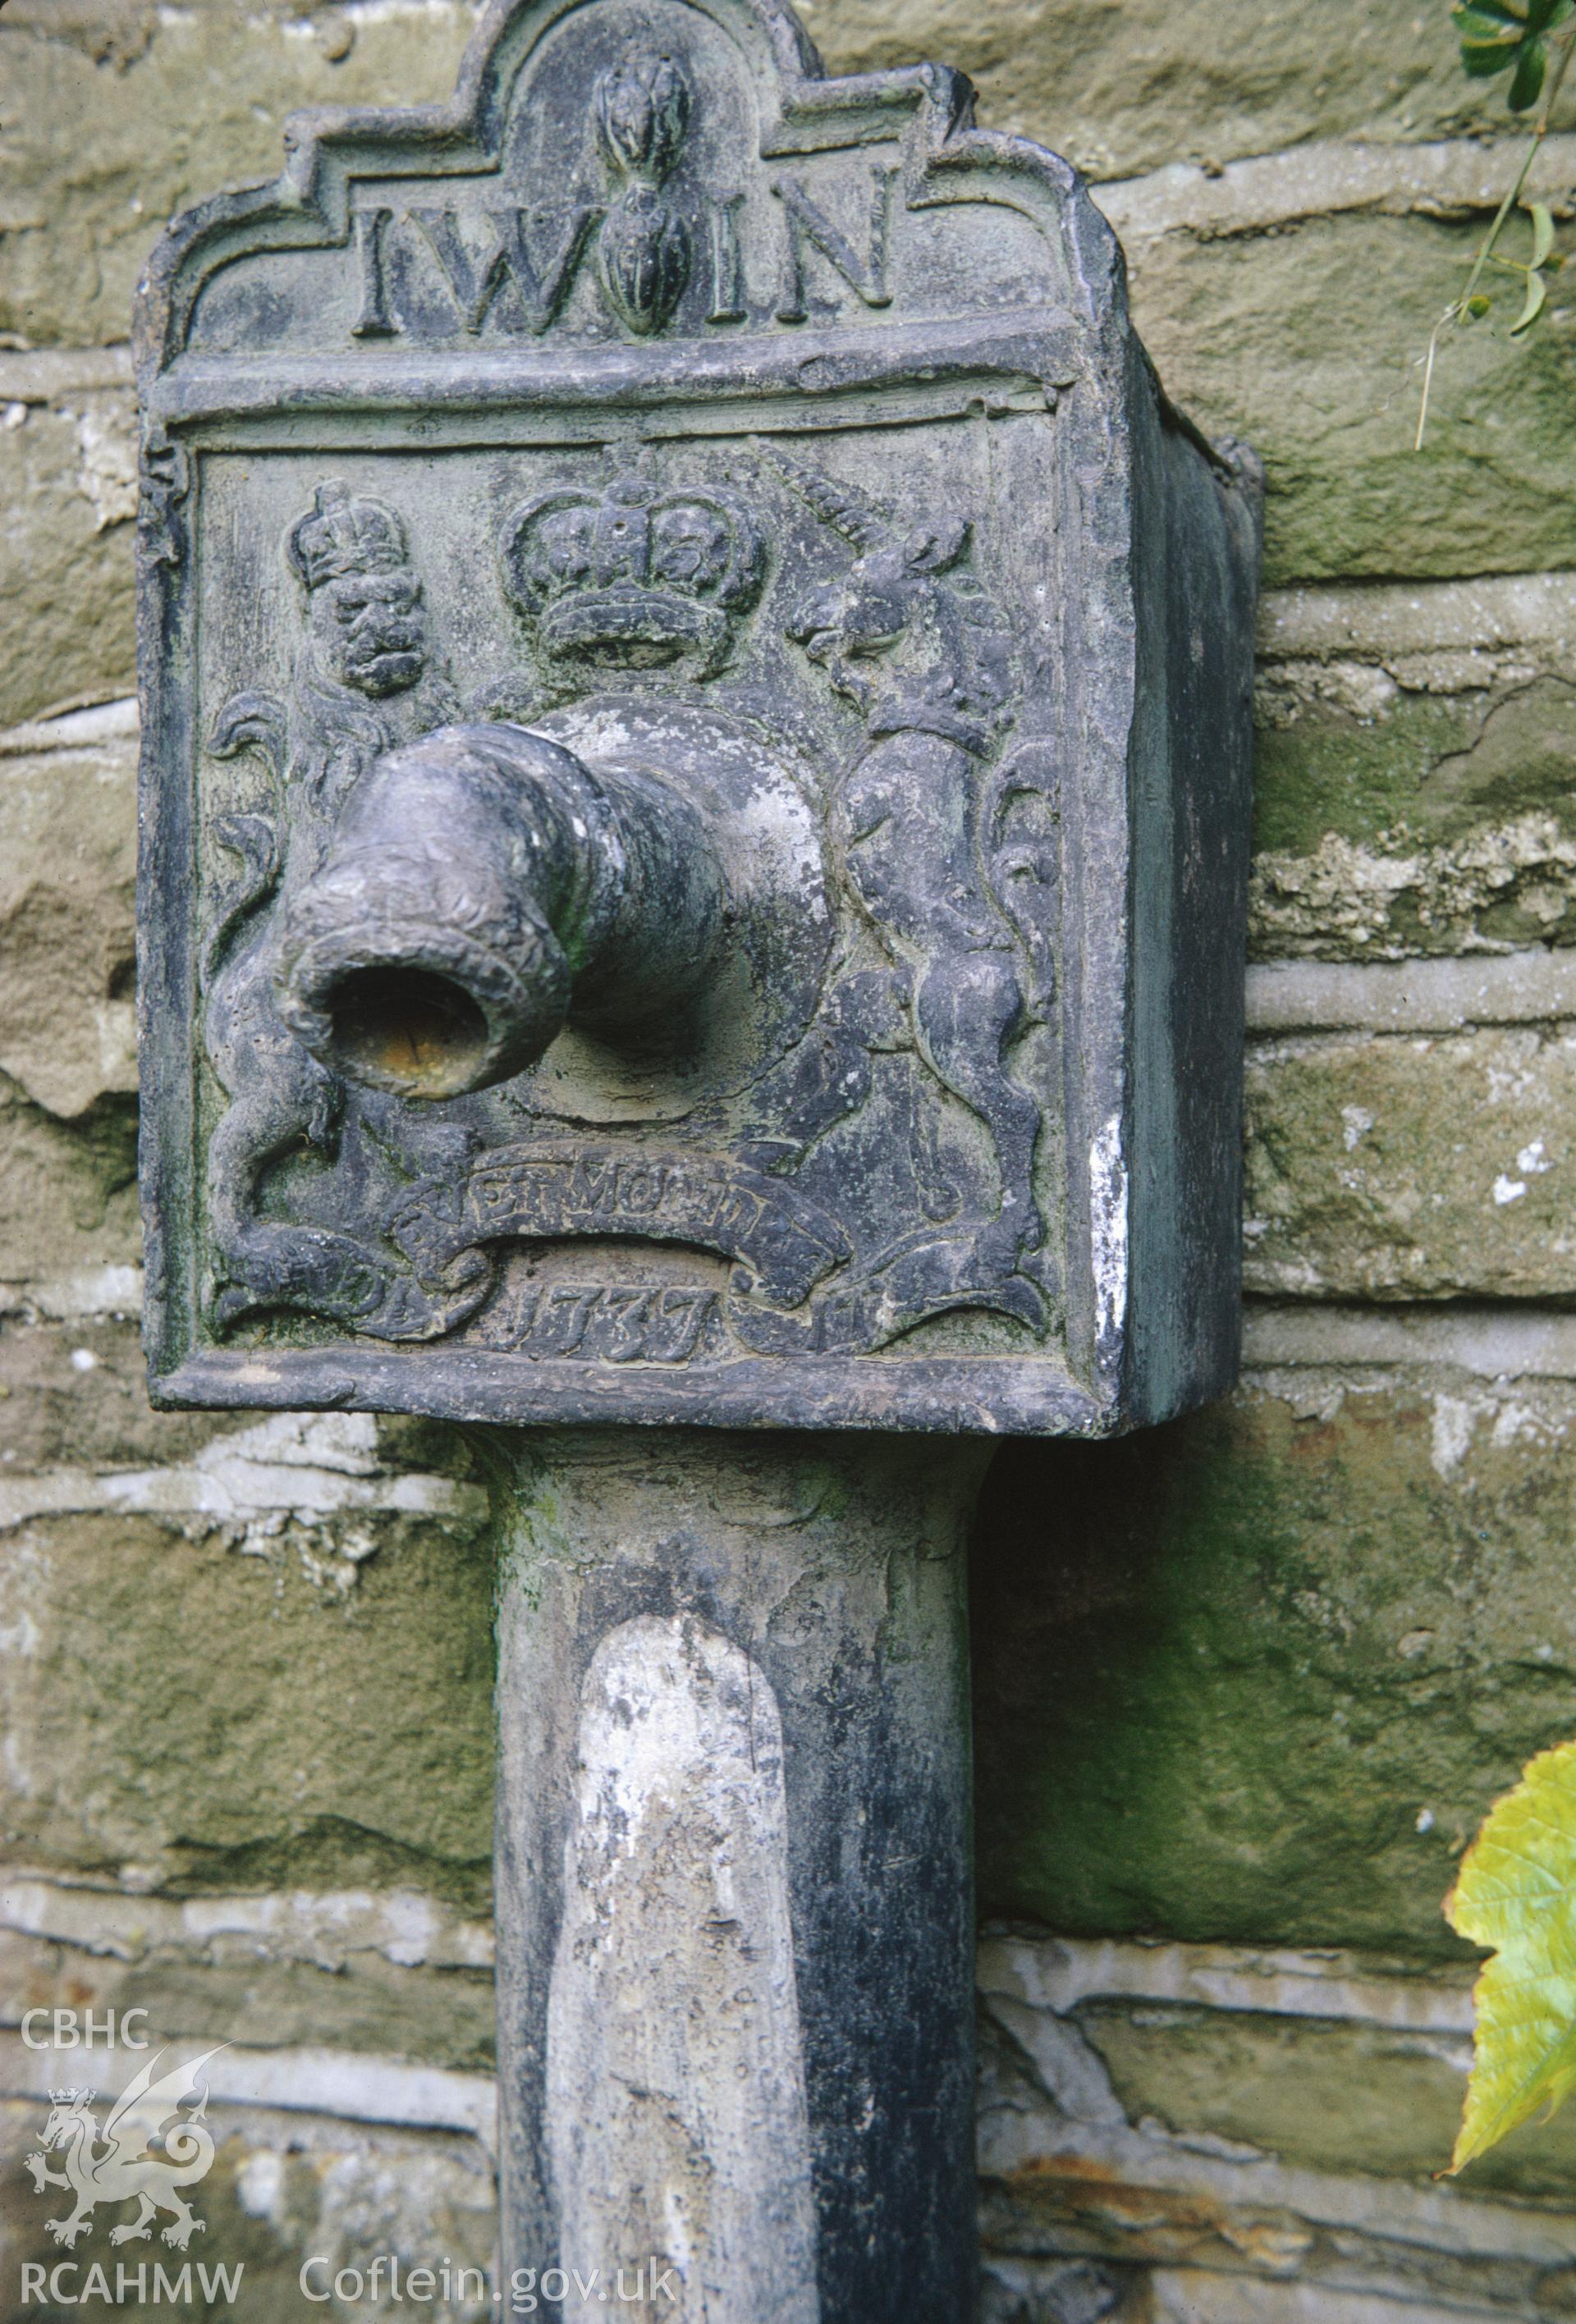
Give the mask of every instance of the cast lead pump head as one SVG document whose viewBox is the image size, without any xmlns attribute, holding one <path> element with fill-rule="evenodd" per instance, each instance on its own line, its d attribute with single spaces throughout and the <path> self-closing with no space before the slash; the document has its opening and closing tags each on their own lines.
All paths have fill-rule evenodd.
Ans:
<svg viewBox="0 0 1576 2324">
<path fill-rule="evenodd" d="M 366 1406 L 524 1422 L 604 1420 L 1098 1434 L 1176 1412 L 1228 1385 L 1237 1356 L 1241 980 L 1256 517 L 1250 458 L 1204 440 L 1167 405 L 1130 330 L 1116 243 L 1070 169 L 1033 146 L 974 128 L 967 83 L 934 66 L 835 81 L 774 0 L 500 0 L 485 19 L 449 106 L 301 116 L 279 185 L 218 198 L 176 223 L 150 263 L 135 327 L 144 425 L 145 1174 L 154 1390 L 168 1403 Z"/>
</svg>

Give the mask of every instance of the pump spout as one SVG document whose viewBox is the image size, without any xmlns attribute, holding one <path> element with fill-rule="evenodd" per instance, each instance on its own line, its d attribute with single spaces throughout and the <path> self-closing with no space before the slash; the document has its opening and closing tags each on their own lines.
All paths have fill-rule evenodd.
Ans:
<svg viewBox="0 0 1576 2324">
<path fill-rule="evenodd" d="M 653 1041 L 681 1015 L 708 974 L 725 913 L 724 879 L 700 814 L 654 774 L 595 772 L 551 738 L 514 724 L 449 725 L 374 762 L 351 790 L 320 862 L 286 903 L 274 977 L 280 1015 L 308 1049 L 335 1074 L 416 1100 L 443 1099 L 505 1081 L 535 1063 L 570 1020 L 611 1040 Z"/>
</svg>

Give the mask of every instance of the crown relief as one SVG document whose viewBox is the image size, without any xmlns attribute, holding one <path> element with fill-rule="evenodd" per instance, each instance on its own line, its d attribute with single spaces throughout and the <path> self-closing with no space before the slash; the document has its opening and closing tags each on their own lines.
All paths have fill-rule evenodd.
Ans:
<svg viewBox="0 0 1576 2324">
<path fill-rule="evenodd" d="M 742 500 L 716 487 L 664 486 L 652 478 L 626 472 L 599 487 L 562 485 L 517 506 L 505 521 L 498 541 L 505 596 L 527 622 L 540 654 L 552 661 L 579 659 L 656 668 L 691 654 L 702 678 L 717 671 L 727 655 L 737 622 L 759 597 L 765 569 L 765 540 L 756 520 Z"/>
<path fill-rule="evenodd" d="M 313 508 L 293 524 L 285 537 L 288 561 L 310 594 L 330 580 L 350 576 L 387 574 L 405 568 L 410 562 L 403 521 L 385 503 L 364 494 L 353 494 L 345 481 L 333 477 L 316 487 Z"/>
</svg>

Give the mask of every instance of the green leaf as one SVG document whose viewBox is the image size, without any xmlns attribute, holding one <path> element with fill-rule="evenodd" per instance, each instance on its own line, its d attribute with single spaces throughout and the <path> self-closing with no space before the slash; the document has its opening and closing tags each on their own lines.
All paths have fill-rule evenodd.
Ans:
<svg viewBox="0 0 1576 2324">
<path fill-rule="evenodd" d="M 1525 205 L 1533 225 L 1534 243 L 1531 264 L 1534 269 L 1541 268 L 1550 256 L 1555 235 L 1554 220 L 1549 209 L 1542 203 L 1532 201 Z"/>
<path fill-rule="evenodd" d="M 1509 68 L 1516 60 L 1520 45 L 1518 39 L 1490 36 L 1477 38 L 1463 35 L 1461 42 L 1461 59 L 1463 67 L 1469 77 L 1480 78 L 1491 77 Z"/>
<path fill-rule="evenodd" d="M 1522 20 L 1497 12 L 1491 14 L 1486 6 L 1458 6 L 1453 12 L 1453 20 L 1460 41 L 1463 67 L 1469 77 L 1489 78 L 1508 68 L 1514 61 L 1527 31 Z"/>
<path fill-rule="evenodd" d="M 1535 104 L 1544 87 L 1547 66 L 1547 47 L 1541 37 L 1531 37 L 1521 43 L 1516 52 L 1516 68 L 1507 97 L 1508 107 L 1514 112 L 1525 112 Z"/>
<path fill-rule="evenodd" d="M 1576 1741 L 1544 1751 L 1528 1764 L 1516 1788 L 1497 1802 L 1464 1859 L 1444 1911 L 1456 1932 L 1494 1950 L 1474 1988 L 1477 2011 L 1472 2071 L 1450 2171 L 1452 2174 L 1493 2146 L 1544 2106 L 1553 2112 L 1576 2083 Z"/>
<path fill-rule="evenodd" d="M 1526 111 L 1535 104 L 1544 85 L 1549 62 L 1544 34 L 1571 17 L 1576 0 L 1527 0 L 1525 6 L 1513 6 L 1508 0 L 1462 0 L 1452 10 L 1452 19 L 1460 42 L 1463 67 L 1470 78 L 1490 78 L 1508 69 L 1514 73 L 1507 100 L 1513 112 Z"/>
<path fill-rule="evenodd" d="M 1479 292 L 1466 301 L 1463 312 L 1468 318 L 1473 320 L 1480 319 L 1491 311 L 1493 301 L 1488 295 Z"/>
<path fill-rule="evenodd" d="M 1466 4 L 1456 6 L 1452 11 L 1452 20 L 1462 41 L 1476 44 L 1488 42 L 1504 42 L 1513 45 L 1524 36 L 1528 29 L 1525 19 L 1495 0 L 1466 0 Z"/>
<path fill-rule="evenodd" d="M 1516 320 L 1511 327 L 1512 337 L 1527 329 L 1541 312 L 1546 299 L 1547 284 L 1540 272 L 1529 270 L 1525 304 Z"/>
</svg>

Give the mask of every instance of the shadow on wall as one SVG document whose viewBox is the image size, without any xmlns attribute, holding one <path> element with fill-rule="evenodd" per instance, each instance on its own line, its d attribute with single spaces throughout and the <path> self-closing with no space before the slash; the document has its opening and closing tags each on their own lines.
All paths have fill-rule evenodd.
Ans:
<svg viewBox="0 0 1576 2324">
<path fill-rule="evenodd" d="M 1437 1397 L 1396 1379 L 1353 1388 L 1304 1379 L 1294 1392 L 1271 1381 L 1172 1425 L 1106 1444 L 1013 1443 L 999 1452 L 981 1498 L 971 1572 L 980 1914 L 1081 1933 L 1369 1948 L 1420 1959 L 1472 1959 L 1439 1913 L 1460 1849 L 1532 1751 L 1576 1729 L 1576 1652 L 1526 1642 L 1565 1637 L 1570 1486 L 1559 1474 L 1557 1440 L 1541 1456 L 1485 1427 L 1465 1470 L 1440 1460 Z"/>
</svg>

